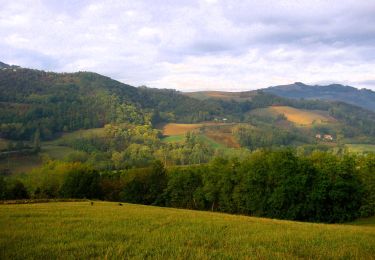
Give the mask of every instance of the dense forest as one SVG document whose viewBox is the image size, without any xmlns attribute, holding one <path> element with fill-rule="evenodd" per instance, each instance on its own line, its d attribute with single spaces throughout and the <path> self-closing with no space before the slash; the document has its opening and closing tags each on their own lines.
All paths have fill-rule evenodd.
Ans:
<svg viewBox="0 0 375 260">
<path fill-rule="evenodd" d="M 97 199 L 182 208 L 208 210 L 285 219 L 330 223 L 349 221 L 360 216 L 370 216 L 374 214 L 375 206 L 375 159 L 374 155 L 366 156 L 343 155 L 337 156 L 330 153 L 315 152 L 308 156 L 297 155 L 295 151 L 288 149 L 279 150 L 259 150 L 242 159 L 226 159 L 218 157 L 205 164 L 165 168 L 162 162 L 156 160 L 150 167 L 127 170 L 99 171 L 80 163 L 68 163 L 49 161 L 41 168 L 19 179 L 10 179 L 0 178 L 0 199 L 43 198 L 82 198 Z"/>
</svg>

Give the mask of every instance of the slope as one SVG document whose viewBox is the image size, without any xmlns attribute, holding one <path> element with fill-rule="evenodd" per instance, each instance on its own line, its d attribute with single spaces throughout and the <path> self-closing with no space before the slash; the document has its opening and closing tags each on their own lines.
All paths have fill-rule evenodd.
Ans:
<svg viewBox="0 0 375 260">
<path fill-rule="evenodd" d="M 70 258 L 131 258 L 142 259 L 146 258 L 167 259 L 209 259 L 213 258 L 238 259 L 246 258 L 279 259 L 313 258 L 318 259 L 344 258 L 371 259 L 375 254 L 375 228 L 371 226 L 329 225 L 305 223 L 239 216 L 224 214 L 136 205 L 105 202 L 95 202 L 91 207 L 90 202 L 61 202 L 57 203 L 11 205 L 0 205 L 0 259 L 18 259 L 39 258 L 48 259 L 59 258 L 63 259 Z"/>
</svg>

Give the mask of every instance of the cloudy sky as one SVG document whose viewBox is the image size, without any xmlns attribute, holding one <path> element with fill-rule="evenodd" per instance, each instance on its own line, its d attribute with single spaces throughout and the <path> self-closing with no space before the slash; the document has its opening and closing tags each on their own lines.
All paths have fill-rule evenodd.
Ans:
<svg viewBox="0 0 375 260">
<path fill-rule="evenodd" d="M 298 81 L 319 84 L 335 82 L 375 89 L 375 0 L 291 0 L 287 1 L 265 0 L 259 1 L 207 0 L 195 1 L 151 0 L 147 1 L 129 0 L 108 1 L 44 0 L 0 0 L 0 61 L 43 70 L 72 72 L 81 70 L 98 72 L 129 84 L 163 88 L 173 88 L 181 90 L 224 90 L 231 91 L 248 90 Z"/>
</svg>

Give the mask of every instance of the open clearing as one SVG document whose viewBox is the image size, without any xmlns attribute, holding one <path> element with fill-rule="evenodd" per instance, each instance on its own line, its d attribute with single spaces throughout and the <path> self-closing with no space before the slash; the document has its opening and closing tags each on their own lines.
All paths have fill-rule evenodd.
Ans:
<svg viewBox="0 0 375 260">
<path fill-rule="evenodd" d="M 324 114 L 324 112 L 307 110 L 292 108 L 294 107 L 282 106 L 273 106 L 268 108 L 270 111 L 279 114 L 284 114 L 287 119 L 292 122 L 299 125 L 311 125 L 314 123 L 328 123 L 336 121 L 331 117 L 327 115 Z"/>
<path fill-rule="evenodd" d="M 8 205 L 0 205 L 0 259 L 63 259 L 112 258 L 121 259 L 130 258 L 143 259 L 147 258 L 168 259 L 208 259 L 217 258 L 234 259 L 243 258 L 280 259 L 310 258 L 317 259 L 342 258 L 373 259 L 375 255 L 375 228 L 371 226 L 341 225 L 332 225 L 305 223 L 257 218 L 216 213 L 126 204 L 119 207 L 118 203 L 96 202 L 91 207 L 89 202 L 51 202 L 51 203 Z"/>
</svg>

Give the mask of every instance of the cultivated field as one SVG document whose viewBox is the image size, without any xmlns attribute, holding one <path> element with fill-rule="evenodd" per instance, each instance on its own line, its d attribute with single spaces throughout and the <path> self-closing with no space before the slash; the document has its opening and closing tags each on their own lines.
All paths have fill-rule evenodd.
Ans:
<svg viewBox="0 0 375 260">
<path fill-rule="evenodd" d="M 232 127 L 236 124 L 228 123 L 205 122 L 200 124 L 185 124 L 169 123 L 164 125 L 160 127 L 164 136 L 166 136 L 163 140 L 166 142 L 180 142 L 184 140 L 184 135 L 188 132 L 198 132 L 199 129 L 200 131 L 199 137 L 211 144 L 215 148 L 223 148 L 227 147 L 232 148 L 239 148 L 240 146 L 234 137 L 231 131 Z"/>
<path fill-rule="evenodd" d="M 295 259 L 299 258 L 322 259 L 342 258 L 373 259 L 375 255 L 375 228 L 371 226 L 339 225 L 327 225 L 275 220 L 206 212 L 184 210 L 146 206 L 101 202 L 95 202 L 92 207 L 89 202 L 55 202 L 51 203 L 12 205 L 0 205 L 0 259 L 65 259 L 110 258 L 123 259 L 128 258 L 143 259 L 147 258 L 166 259 L 242 259 L 246 258 L 273 259 Z"/>
<path fill-rule="evenodd" d="M 161 128 L 163 135 L 168 136 L 178 135 L 182 135 L 190 131 L 196 130 L 204 126 L 202 125 L 204 124 L 181 124 L 173 123 L 170 123 L 163 125 Z"/>
<path fill-rule="evenodd" d="M 313 111 L 293 108 L 294 107 L 282 106 L 273 106 L 269 108 L 270 111 L 279 114 L 284 114 L 287 119 L 292 122 L 299 125 L 311 125 L 314 123 L 325 123 L 334 122 L 333 118 L 326 115 L 322 112 Z"/>
</svg>

